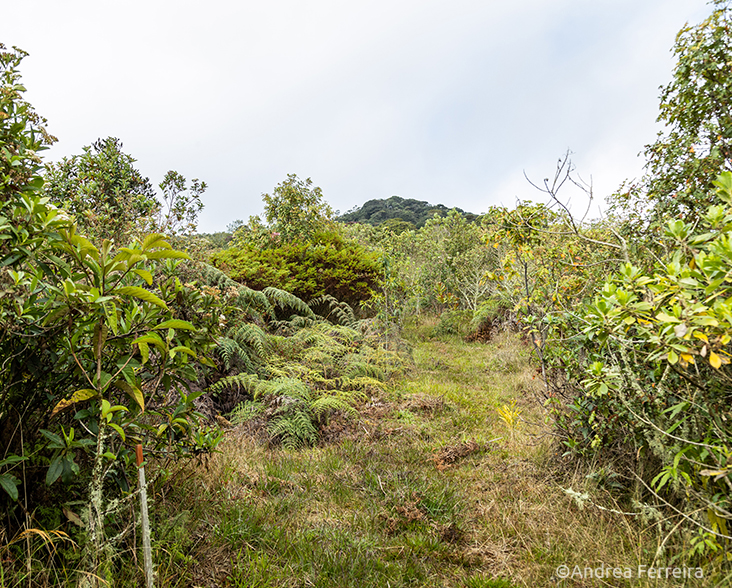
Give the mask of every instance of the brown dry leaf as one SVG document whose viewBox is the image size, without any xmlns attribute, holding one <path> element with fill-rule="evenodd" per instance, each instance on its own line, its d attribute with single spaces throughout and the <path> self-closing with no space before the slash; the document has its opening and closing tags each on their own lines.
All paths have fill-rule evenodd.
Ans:
<svg viewBox="0 0 732 588">
<path fill-rule="evenodd" d="M 473 440 L 470 440 L 456 445 L 444 447 L 433 456 L 433 460 L 437 469 L 441 471 L 448 468 L 461 459 L 471 454 L 478 452 L 481 448 L 479 444 Z"/>
</svg>

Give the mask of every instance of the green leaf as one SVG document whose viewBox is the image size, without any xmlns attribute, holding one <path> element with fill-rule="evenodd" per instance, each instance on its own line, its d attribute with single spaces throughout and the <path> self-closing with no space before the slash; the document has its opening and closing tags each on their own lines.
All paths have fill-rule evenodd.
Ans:
<svg viewBox="0 0 732 588">
<path fill-rule="evenodd" d="M 117 337 L 118 333 L 117 310 L 114 302 L 104 302 L 103 305 L 104 312 L 107 319 L 114 335 Z"/>
<path fill-rule="evenodd" d="M 143 341 L 140 341 L 137 343 L 142 357 L 142 364 L 144 365 L 149 359 L 149 348 L 147 342 Z"/>
<path fill-rule="evenodd" d="M 8 473 L 0 474 L 0 485 L 10 497 L 14 501 L 18 501 L 18 487 L 20 484 L 20 480 L 14 476 Z"/>
<path fill-rule="evenodd" d="M 174 250 L 164 250 L 162 251 L 157 251 L 151 252 L 146 254 L 147 258 L 152 260 L 161 259 L 191 259 L 189 255 L 185 252 Z"/>
<path fill-rule="evenodd" d="M 139 344 L 143 343 L 148 344 L 153 344 L 162 354 L 166 348 L 165 344 L 161 338 L 158 334 L 153 332 L 150 332 L 132 341 L 132 344 Z"/>
<path fill-rule="evenodd" d="M 165 302 L 153 293 L 139 287 L 125 286 L 116 289 L 115 293 L 133 297 L 148 303 L 153 304 L 163 309 L 167 310 L 168 308 Z"/>
<path fill-rule="evenodd" d="M 107 424 L 116 431 L 120 436 L 121 437 L 123 442 L 126 441 L 126 436 L 122 428 L 118 425 L 111 422 Z"/>
<path fill-rule="evenodd" d="M 677 363 L 679 358 L 678 357 L 678 356 L 674 350 L 669 351 L 669 352 L 667 357 L 669 362 L 673 365 Z"/>
<path fill-rule="evenodd" d="M 197 354 L 189 348 L 185 346 L 176 346 L 170 350 L 171 357 L 173 357 L 175 353 L 184 353 L 197 359 Z"/>
<path fill-rule="evenodd" d="M 156 330 L 171 328 L 181 330 L 194 331 L 195 329 L 194 325 L 187 321 L 176 319 L 171 319 L 163 322 L 152 328 Z"/>
<path fill-rule="evenodd" d="M 141 246 L 141 251 L 146 252 L 154 246 L 159 247 L 166 249 L 170 249 L 171 247 L 169 243 L 165 241 L 165 235 L 158 233 L 154 233 L 146 236 Z"/>
<path fill-rule="evenodd" d="M 144 279 L 148 285 L 152 285 L 153 278 L 151 273 L 147 270 L 141 269 L 136 269 L 132 271 Z"/>
<path fill-rule="evenodd" d="M 63 466 L 62 457 L 63 456 L 59 455 L 52 461 L 50 465 L 46 475 L 45 482 L 48 486 L 52 485 L 61 475 L 63 471 Z"/>
<path fill-rule="evenodd" d="M 65 444 L 61 437 L 56 434 L 44 429 L 40 429 L 40 433 L 50 441 L 49 447 L 55 449 L 60 448 L 64 448 Z"/>
<path fill-rule="evenodd" d="M 12 454 L 6 458 L 0 461 L 0 467 L 7 465 L 14 465 L 28 459 L 27 457 L 23 457 Z"/>
</svg>

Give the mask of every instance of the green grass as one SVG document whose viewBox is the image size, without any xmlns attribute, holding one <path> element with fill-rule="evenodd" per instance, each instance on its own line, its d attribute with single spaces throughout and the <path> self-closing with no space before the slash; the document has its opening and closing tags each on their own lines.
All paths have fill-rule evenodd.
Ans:
<svg viewBox="0 0 732 588">
<path fill-rule="evenodd" d="M 159 586 L 303 587 L 420 587 L 513 588 L 543 586 L 692 586 L 705 584 L 661 582 L 551 580 L 558 565 L 650 565 L 659 540 L 653 530 L 644 529 L 637 521 L 594 508 L 591 503 L 581 510 L 561 487 L 593 491 L 593 501 L 615 507 L 611 495 L 581 473 L 561 472 L 536 394 L 539 381 L 528 350 L 515 336 L 505 335 L 488 344 L 466 343 L 456 339 L 425 340 L 414 343 L 414 371 L 369 405 L 361 406 L 361 416 L 336 419 L 329 430 L 338 430 L 337 439 L 310 449 L 292 450 L 266 446 L 240 428 L 230 430 L 220 452 L 201 464 L 189 466 L 164 485 L 151 489 L 154 545 Z M 524 421 L 511 433 L 496 410 L 515 399 Z M 118 571 L 117 585 L 134 586 L 141 582 L 139 568 L 129 564 Z M 706 586 L 720 585 L 719 579 L 708 579 Z"/>
</svg>

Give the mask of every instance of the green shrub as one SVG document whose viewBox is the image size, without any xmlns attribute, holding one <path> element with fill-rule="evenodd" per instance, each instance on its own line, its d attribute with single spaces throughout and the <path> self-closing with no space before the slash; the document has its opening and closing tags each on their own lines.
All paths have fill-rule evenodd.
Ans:
<svg viewBox="0 0 732 588">
<path fill-rule="evenodd" d="M 705 541 L 713 551 L 729 541 L 728 525 L 731 518 L 732 426 L 729 416 L 732 354 L 732 300 L 732 173 L 726 172 L 718 178 L 716 197 L 723 205 L 710 206 L 698 226 L 678 220 L 668 221 L 666 234 L 676 245 L 649 273 L 628 263 L 623 265 L 619 273 L 608 280 L 582 318 L 587 325 L 582 334 L 591 357 L 582 385 L 584 391 L 571 406 L 576 417 L 565 424 L 570 433 L 569 446 L 599 447 L 620 443 L 632 446 L 633 452 L 660 466 L 646 473 L 645 484 L 656 492 L 687 504 L 688 517 L 710 534 Z"/>
<path fill-rule="evenodd" d="M 252 244 L 241 244 L 215 254 L 212 259 L 213 264 L 224 271 L 233 279 L 255 290 L 263 290 L 267 287 L 273 287 L 290 292 L 302 300 L 308 301 L 325 295 L 329 295 L 354 307 L 369 299 L 378 283 L 381 267 L 375 254 L 369 252 L 359 244 L 343 238 L 337 233 L 329 231 L 320 231 L 307 241 L 296 241 L 269 248 L 261 248 Z"/>
</svg>

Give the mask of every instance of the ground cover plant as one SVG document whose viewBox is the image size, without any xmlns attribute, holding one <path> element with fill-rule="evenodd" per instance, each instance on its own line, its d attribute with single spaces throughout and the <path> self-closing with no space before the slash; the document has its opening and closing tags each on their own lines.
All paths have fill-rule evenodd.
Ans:
<svg viewBox="0 0 732 588">
<path fill-rule="evenodd" d="M 543 421 L 544 411 L 540 399 L 541 383 L 529 348 L 517 334 L 502 334 L 488 343 L 466 343 L 455 337 L 429 338 L 434 320 L 413 327 L 415 365 L 409 379 L 400 379 L 361 408 L 359 417 L 334 418 L 323 428 L 321 440 L 315 447 L 301 451 L 265 443 L 255 414 L 228 429 L 220 451 L 199 463 L 191 463 L 155 487 L 154 536 L 160 583 L 172 586 L 454 586 L 458 587 L 607 586 L 607 580 L 560 579 L 555 572 L 559 565 L 668 566 L 670 560 L 658 551 L 670 527 L 663 520 L 650 525 L 640 510 L 626 514 L 631 501 L 613 486 L 617 475 L 606 465 L 582 466 L 565 456 Z M 612 586 L 718 586 L 729 580 L 723 571 L 705 564 L 703 580 L 612 580 Z M 140 573 L 130 569 L 118 579 L 121 585 L 135 585 Z"/>
</svg>

